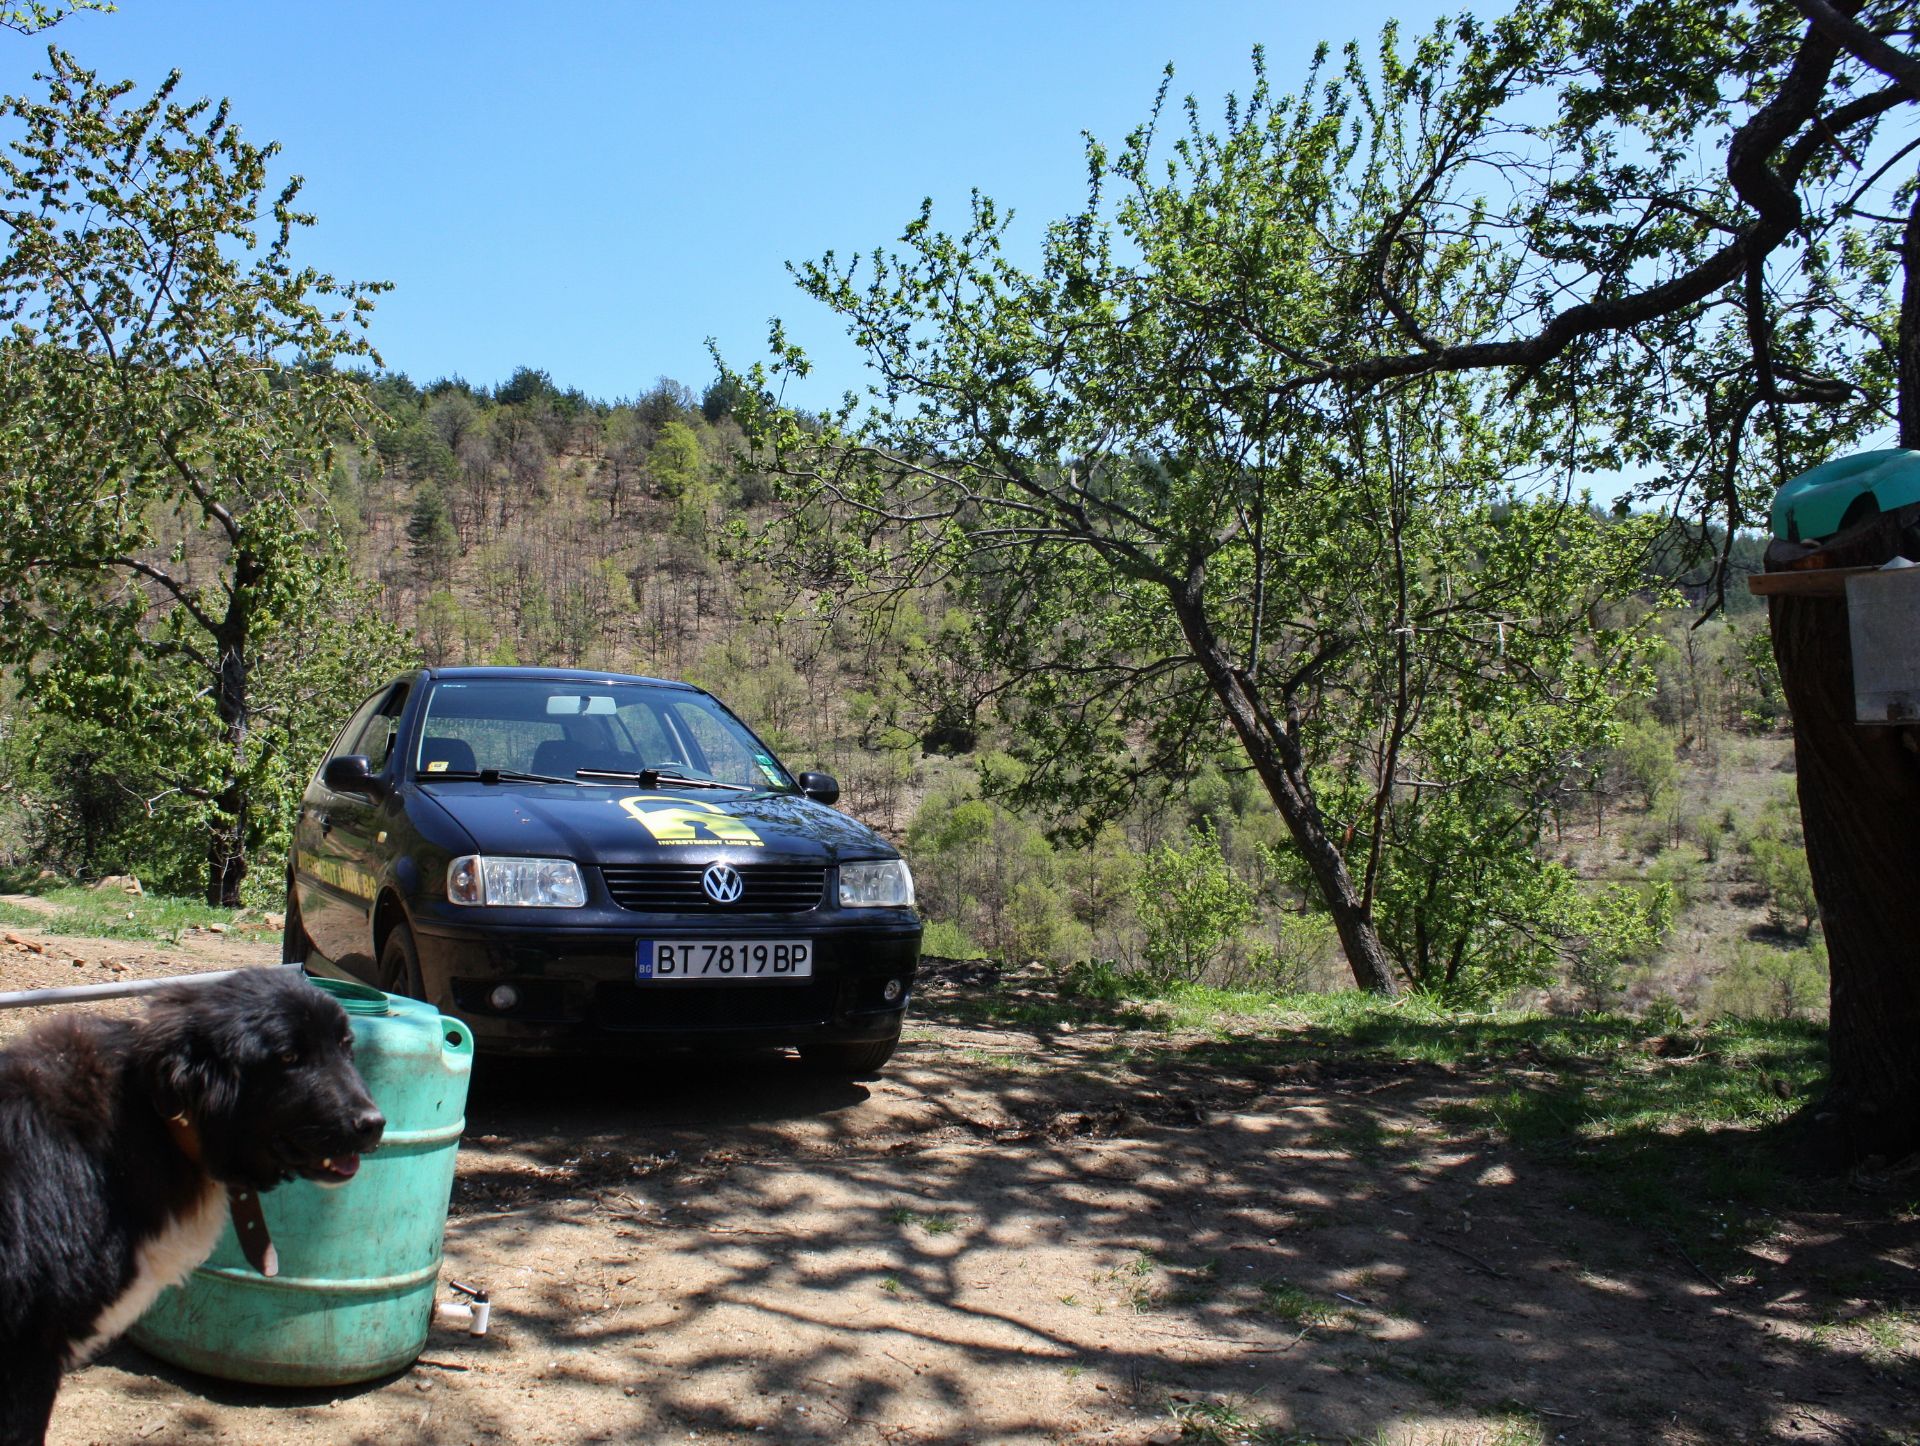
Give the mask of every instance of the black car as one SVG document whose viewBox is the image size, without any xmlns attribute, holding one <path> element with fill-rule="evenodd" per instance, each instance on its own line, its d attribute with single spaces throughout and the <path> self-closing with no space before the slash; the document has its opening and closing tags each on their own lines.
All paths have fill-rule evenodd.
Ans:
<svg viewBox="0 0 1920 1446">
<path fill-rule="evenodd" d="M 469 1024 L 481 1049 L 522 1053 L 797 1046 L 806 1061 L 849 1078 L 878 1071 L 894 1052 L 914 980 L 922 931 L 906 861 L 869 828 L 832 808 L 839 786 L 825 773 L 790 774 L 761 741 L 709 693 L 681 682 L 570 670 L 517 668 L 429 668 L 395 681 L 366 700 L 339 733 L 303 799 L 289 862 L 285 955 L 315 973 L 355 979 L 428 1001 Z"/>
</svg>

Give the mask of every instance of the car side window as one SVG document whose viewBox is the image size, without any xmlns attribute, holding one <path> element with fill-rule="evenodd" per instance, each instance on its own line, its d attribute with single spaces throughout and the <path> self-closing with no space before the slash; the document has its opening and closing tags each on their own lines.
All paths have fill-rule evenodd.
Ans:
<svg viewBox="0 0 1920 1446">
<path fill-rule="evenodd" d="M 392 690 L 386 689 L 375 693 L 365 700 L 341 729 L 327 755 L 327 759 L 348 755 L 358 751 L 357 744 L 364 733 L 368 731 L 370 721 Z"/>
<path fill-rule="evenodd" d="M 367 755 L 371 771 L 378 773 L 384 769 L 392 755 L 399 731 L 399 721 L 409 693 L 409 684 L 402 683 L 395 686 L 363 728 L 351 751 Z"/>
</svg>

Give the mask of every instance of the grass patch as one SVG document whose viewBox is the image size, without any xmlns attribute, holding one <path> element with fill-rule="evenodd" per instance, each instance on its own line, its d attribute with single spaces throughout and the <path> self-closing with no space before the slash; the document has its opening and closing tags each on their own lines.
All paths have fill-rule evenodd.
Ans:
<svg viewBox="0 0 1920 1446">
<path fill-rule="evenodd" d="M 1161 1269 L 1161 1262 L 1152 1252 L 1142 1251 L 1109 1273 L 1107 1278 L 1117 1283 L 1128 1306 L 1137 1313 L 1148 1313 L 1162 1302 L 1162 1294 L 1155 1280 L 1156 1273 Z"/>
<path fill-rule="evenodd" d="M 1546 1446 L 1552 1438 L 1545 1424 L 1538 1417 L 1522 1412 L 1496 1418 L 1486 1423 L 1482 1439 L 1486 1446 Z"/>
<path fill-rule="evenodd" d="M 1307 1446 L 1319 1438 L 1288 1433 L 1263 1423 L 1238 1400 L 1218 1400 L 1202 1402 L 1175 1401 L 1168 1403 L 1167 1410 L 1179 1427 L 1182 1441 L 1216 1443 L 1220 1446 Z"/>
<path fill-rule="evenodd" d="M 98 890 L 78 885 L 52 885 L 30 890 L 53 910 L 0 902 L 0 925 L 55 935 L 175 942 L 190 928 L 219 927 L 237 933 L 269 932 L 264 922 L 236 923 L 236 911 L 178 897 L 150 894 L 134 896 L 117 889 Z"/>
<path fill-rule="evenodd" d="M 1314 1143 L 1319 1147 L 1337 1150 L 1351 1156 L 1371 1155 L 1380 1152 L 1389 1144 L 1392 1133 L 1375 1113 L 1347 1110 L 1335 1123 L 1315 1134 Z"/>
<path fill-rule="evenodd" d="M 891 1223 L 902 1226 L 916 1226 L 928 1234 L 937 1236 L 953 1232 L 958 1226 L 951 1217 L 940 1214 L 918 1212 L 906 1207 L 896 1207 L 889 1212 L 888 1218 Z"/>
<path fill-rule="evenodd" d="M 1437 1355 L 1419 1356 L 1381 1349 L 1366 1356 L 1378 1372 L 1396 1377 L 1419 1388 L 1439 1405 L 1448 1407 L 1460 1405 L 1470 1388 L 1476 1383 L 1476 1374 L 1462 1362 Z"/>
<path fill-rule="evenodd" d="M 1624 1014 L 1556 1017 L 1514 1012 L 1454 1013 L 1423 999 L 1384 1001 L 1353 993 L 1258 999 L 1290 1028 L 1276 1038 L 1249 1035 L 1172 1042 L 1157 1051 L 1164 1062 L 1252 1075 L 1314 1059 L 1328 1069 L 1436 1065 L 1483 1087 L 1473 1098 L 1449 1100 L 1430 1117 L 1453 1131 L 1485 1131 L 1518 1148 L 1566 1164 L 1580 1175 L 1578 1204 L 1665 1233 L 1701 1260 L 1726 1255 L 1764 1228 L 1755 1207 L 1790 1191 L 1777 1131 L 1826 1075 L 1825 1042 L 1818 1025 L 1789 1021 L 1728 1019 L 1675 1032 Z M 1319 1132 L 1322 1143 L 1360 1156 L 1391 1145 L 1393 1137 L 1373 1116 L 1358 1112 Z"/>
<path fill-rule="evenodd" d="M 973 1048 L 957 1051 L 957 1057 L 966 1062 L 1004 1070 L 1012 1073 L 1029 1074 L 1047 1071 L 1047 1065 L 1034 1054 L 1021 1051 L 1007 1051 Z"/>
<path fill-rule="evenodd" d="M 1049 1031 L 1064 1023 L 1076 1026 L 1100 1024 L 1129 1029 L 1165 1030 L 1171 1027 L 1164 1014 L 1134 1001 L 1102 1002 L 1062 999 L 1030 991 L 1000 991 L 970 994 L 917 1005 L 927 1017 L 953 1024 L 976 1024 Z"/>
<path fill-rule="evenodd" d="M 1157 1298 L 1158 1305 L 1177 1306 L 1197 1304 L 1213 1299 L 1221 1289 L 1219 1261 L 1215 1259 L 1209 1259 L 1197 1265 L 1186 1267 L 1165 1267 L 1170 1282 Z"/>
<path fill-rule="evenodd" d="M 1920 1310 L 1894 1309 L 1863 1316 L 1854 1324 L 1866 1337 L 1873 1353 L 1881 1357 L 1920 1356 Z"/>
<path fill-rule="evenodd" d="M 1903 1310 L 1896 1308 L 1857 1315 L 1851 1319 L 1827 1319 L 1812 1329 L 1812 1338 L 1824 1346 L 1832 1346 L 1848 1338 L 1863 1337 L 1867 1355 L 1884 1361 L 1905 1356 L 1920 1358 L 1920 1310 Z"/>
<path fill-rule="evenodd" d="M 1778 1201 L 1793 1189 L 1783 1168 L 1781 1127 L 1819 1086 L 1827 1071 L 1823 1032 L 1815 1023 L 1728 1018 L 1700 1026 L 1617 1014 L 1550 1016 L 1509 1011 L 1460 1011 L 1419 995 L 1386 1001 L 1359 992 L 1295 995 L 1177 985 L 1148 1000 L 1057 996 L 1043 988 L 1013 989 L 1005 982 L 997 991 L 955 1001 L 956 1009 L 996 1023 L 1136 1026 L 1144 1014 L 1154 1028 L 1101 1052 L 1101 1062 L 1204 1071 L 1254 1078 L 1311 1061 L 1334 1074 L 1439 1066 L 1474 1092 L 1435 1108 L 1431 1121 L 1453 1132 L 1482 1132 L 1577 1171 L 1578 1205 L 1664 1234 L 1712 1271 L 1727 1265 L 1732 1251 L 1765 1229 L 1755 1205 Z M 1383 1151 L 1395 1138 L 1370 1115 L 1358 1111 L 1322 1132 L 1323 1143 L 1356 1155 Z"/>
<path fill-rule="evenodd" d="M 1267 1282 L 1258 1286 L 1262 1312 L 1304 1329 L 1342 1324 L 1346 1319 L 1345 1312 L 1298 1288 L 1282 1282 Z"/>
<path fill-rule="evenodd" d="M 1525 1021 L 1508 1032 L 1532 1036 L 1504 1083 L 1475 1101 L 1452 1103 L 1435 1117 L 1443 1126 L 1487 1128 L 1525 1151 L 1553 1156 L 1586 1176 L 1582 1206 L 1667 1232 L 1710 1254 L 1725 1254 L 1757 1227 L 1749 1207 L 1778 1198 L 1787 1186 L 1771 1127 L 1782 1124 L 1824 1075 L 1824 1042 L 1814 1026 L 1773 1021 L 1721 1021 L 1678 1040 L 1627 1020 L 1601 1018 L 1585 1022 Z"/>
</svg>

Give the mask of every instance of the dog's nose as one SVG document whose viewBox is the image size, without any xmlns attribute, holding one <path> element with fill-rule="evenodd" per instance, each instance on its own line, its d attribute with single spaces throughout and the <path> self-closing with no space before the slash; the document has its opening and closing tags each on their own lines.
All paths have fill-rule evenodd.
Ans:
<svg viewBox="0 0 1920 1446">
<path fill-rule="evenodd" d="M 384 1132 L 386 1121 L 384 1116 L 377 1107 L 370 1107 L 354 1118 L 350 1124 L 350 1128 L 356 1150 L 367 1150 L 377 1144 Z"/>
</svg>

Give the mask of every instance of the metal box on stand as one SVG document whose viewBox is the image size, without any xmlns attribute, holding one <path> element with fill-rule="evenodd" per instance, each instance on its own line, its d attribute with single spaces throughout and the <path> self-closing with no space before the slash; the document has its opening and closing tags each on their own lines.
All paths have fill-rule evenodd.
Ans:
<svg viewBox="0 0 1920 1446">
<path fill-rule="evenodd" d="M 1906 564 L 1856 573 L 1845 578 L 1857 722 L 1864 724 L 1920 723 L 1920 565 Z"/>
</svg>

